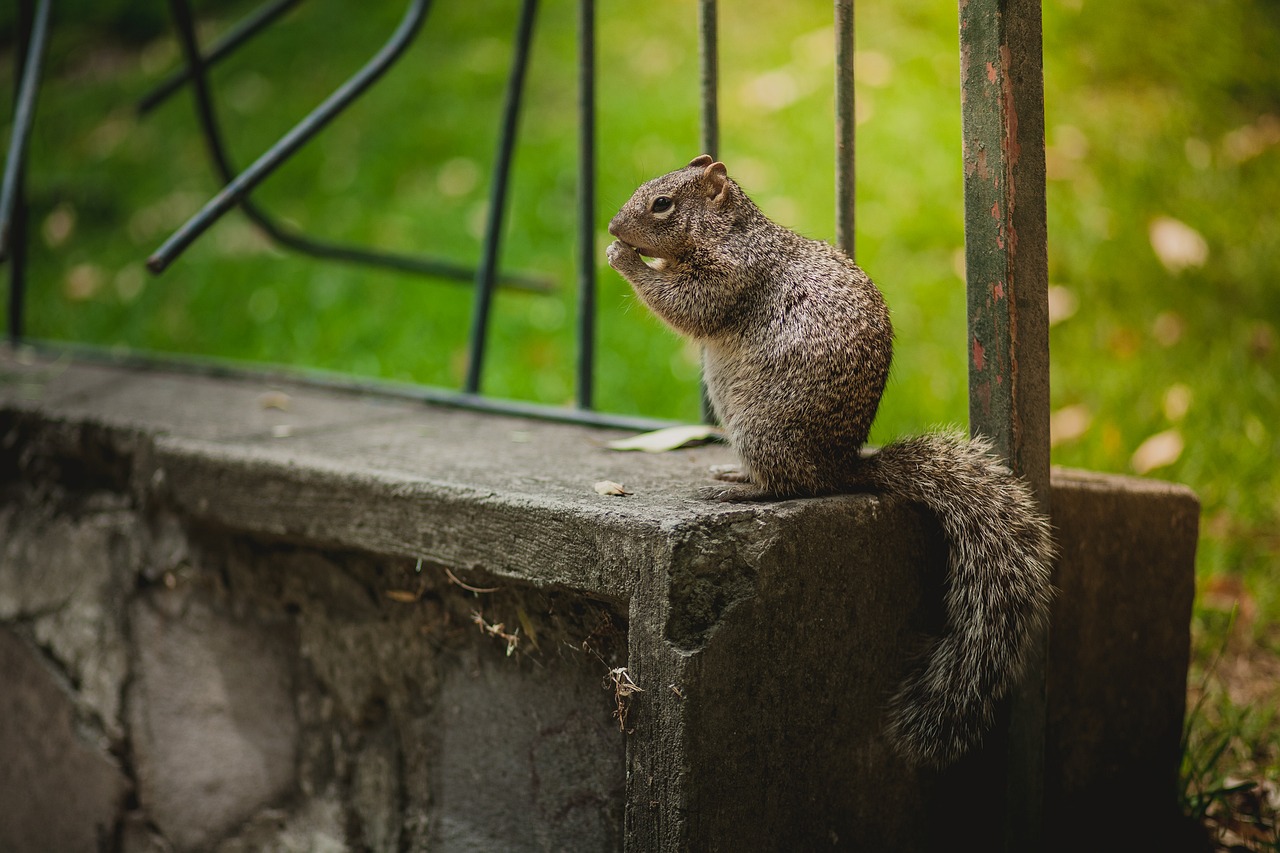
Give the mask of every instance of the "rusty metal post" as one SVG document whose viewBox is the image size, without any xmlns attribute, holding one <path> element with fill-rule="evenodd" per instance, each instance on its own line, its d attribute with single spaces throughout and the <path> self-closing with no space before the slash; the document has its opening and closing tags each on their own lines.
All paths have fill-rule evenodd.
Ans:
<svg viewBox="0 0 1280 853">
<path fill-rule="evenodd" d="M 968 296 L 971 432 L 988 436 L 1016 472 L 1028 481 L 1045 512 L 1049 507 L 1049 380 L 1043 83 L 1040 0 L 959 0 L 967 289 Z M 981 783 L 966 788 L 985 788 L 982 820 L 1005 814 L 1005 849 L 1037 849 L 1041 834 L 1043 799 L 1046 636 L 1038 648 L 1027 678 L 1009 704 L 1007 727 L 993 738 L 979 762 Z"/>
<path fill-rule="evenodd" d="M 835 0 L 836 80 L 835 87 L 836 131 L 836 244 L 849 258 L 854 258 L 855 238 L 855 158 L 854 55 L 854 0 Z"/>
</svg>

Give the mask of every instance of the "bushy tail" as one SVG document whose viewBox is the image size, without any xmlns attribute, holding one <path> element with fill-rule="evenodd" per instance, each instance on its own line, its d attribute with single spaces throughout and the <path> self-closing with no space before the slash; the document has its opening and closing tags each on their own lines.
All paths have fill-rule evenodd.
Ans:
<svg viewBox="0 0 1280 853">
<path fill-rule="evenodd" d="M 901 753 L 914 763 L 940 766 L 950 763 L 978 744 L 991 724 L 995 704 L 1019 681 L 1035 638 L 1046 623 L 1052 594 L 1050 577 L 1054 551 L 1049 522 L 1037 509 L 1029 488 L 998 459 L 985 439 L 943 434 L 932 434 L 888 444 L 869 458 L 862 473 L 879 493 L 926 505 L 937 517 L 948 540 L 950 552 L 945 597 L 947 632 L 935 641 L 916 671 L 907 678 L 890 702 L 888 734 Z"/>
</svg>

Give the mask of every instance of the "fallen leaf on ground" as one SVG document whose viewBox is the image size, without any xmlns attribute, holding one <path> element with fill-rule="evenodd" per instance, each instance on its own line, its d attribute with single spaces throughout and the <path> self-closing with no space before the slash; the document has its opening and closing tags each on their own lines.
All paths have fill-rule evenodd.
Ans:
<svg viewBox="0 0 1280 853">
<path fill-rule="evenodd" d="M 1184 335 L 1186 324 L 1182 317 L 1174 311 L 1163 311 L 1155 317 L 1152 324 L 1152 335 L 1161 346 L 1170 347 L 1178 343 Z"/>
<path fill-rule="evenodd" d="M 1162 264 L 1172 273 L 1177 273 L 1187 268 L 1204 266 L 1208 258 L 1209 250 L 1207 242 L 1201 234 L 1189 225 L 1171 217 L 1161 216 L 1153 220 L 1149 227 L 1149 238 L 1153 250 Z"/>
<path fill-rule="evenodd" d="M 724 432 L 718 427 L 710 425 L 682 425 L 660 429 L 606 442 L 605 446 L 613 450 L 627 451 L 636 450 L 646 452 L 663 452 L 721 439 Z"/>
<path fill-rule="evenodd" d="M 1078 309 L 1078 300 L 1074 292 L 1065 286 L 1057 285 L 1050 285 L 1048 289 L 1048 309 L 1049 325 L 1053 326 L 1074 316 Z"/>
<path fill-rule="evenodd" d="M 1131 465 L 1137 473 L 1144 474 L 1154 469 L 1172 464 L 1179 458 L 1184 448 L 1184 441 L 1179 431 L 1171 429 L 1152 435 L 1137 448 L 1131 459 Z"/>
<path fill-rule="evenodd" d="M 291 398 L 289 394 L 279 391 L 270 391 L 259 394 L 258 403 L 261 409 L 276 409 L 282 411 L 288 411 L 291 402 Z"/>
<path fill-rule="evenodd" d="M 1180 421 L 1186 415 L 1190 407 L 1193 395 L 1190 387 L 1182 383 L 1176 383 L 1168 388 L 1162 398 L 1162 406 L 1165 416 L 1172 422 Z"/>
<path fill-rule="evenodd" d="M 1054 446 L 1074 441 L 1086 433 L 1092 421 L 1092 414 L 1088 407 L 1082 404 L 1076 404 L 1062 408 L 1050 414 L 1050 443 Z"/>
</svg>

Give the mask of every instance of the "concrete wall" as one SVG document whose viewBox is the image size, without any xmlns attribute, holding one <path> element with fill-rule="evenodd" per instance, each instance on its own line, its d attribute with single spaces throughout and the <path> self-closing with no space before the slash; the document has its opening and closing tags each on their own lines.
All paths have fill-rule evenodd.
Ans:
<svg viewBox="0 0 1280 853">
<path fill-rule="evenodd" d="M 943 544 L 931 519 L 866 495 L 745 507 L 707 504 L 691 497 L 707 465 L 728 459 L 720 446 L 655 455 L 605 451 L 609 431 L 479 414 L 287 383 L 8 358 L 0 369 L 0 756 L 0 850 L 633 850 L 935 849 L 998 834 L 1001 815 L 953 805 L 1001 801 L 963 774 L 914 771 L 894 758 L 881 735 L 881 704 L 900 676 L 914 636 L 938 622 Z M 1117 797 L 1145 840 L 1177 829 L 1175 788 L 1186 673 L 1197 503 L 1187 490 L 1161 483 L 1056 471 L 1052 501 L 1063 552 L 1048 664 L 1045 846 L 1067 849 L 1108 822 Z M 592 486 L 603 478 L 626 484 L 632 496 L 600 496 Z"/>
</svg>

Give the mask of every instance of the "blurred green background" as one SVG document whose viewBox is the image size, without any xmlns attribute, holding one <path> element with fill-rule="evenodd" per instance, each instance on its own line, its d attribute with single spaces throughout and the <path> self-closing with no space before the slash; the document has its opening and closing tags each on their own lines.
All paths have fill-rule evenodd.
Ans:
<svg viewBox="0 0 1280 853">
<path fill-rule="evenodd" d="M 1156 477 L 1188 484 L 1204 502 L 1196 616 L 1197 678 L 1231 629 L 1253 649 L 1279 651 L 1280 451 L 1280 6 L 1275 0 L 1206 0 L 1196 3 L 1045 0 L 1044 16 L 1054 463 Z M 461 385 L 472 301 L 468 286 L 312 259 L 275 250 L 237 213 L 226 217 L 159 278 L 146 273 L 143 259 L 218 189 L 186 96 L 140 119 L 133 103 L 179 59 L 163 2 L 59 2 L 30 156 L 32 228 L 28 330 L 36 338 L 309 367 L 453 388 Z M 857 7 L 857 256 L 886 293 L 898 332 L 898 354 L 873 441 L 967 420 L 957 19 L 953 2 L 868 0 Z M 419 38 L 388 75 L 254 194 L 265 207 L 311 235 L 474 263 L 478 257 L 517 4 L 437 1 Z M 697 354 L 649 316 L 603 260 L 606 221 L 641 181 L 686 163 L 699 152 L 694 4 L 602 2 L 599 15 L 599 312 L 597 401 L 603 410 L 685 420 L 698 418 Z M 545 273 L 561 285 L 553 296 L 503 292 L 495 300 L 485 393 L 560 405 L 571 403 L 575 360 L 576 3 L 544 3 L 533 48 L 501 260 L 504 269 Z M 721 157 L 771 217 L 812 237 L 833 237 L 832 14 L 828 3 L 731 2 L 721 8 Z M 310 0 L 214 71 L 220 111 L 237 165 L 245 166 L 364 62 L 398 23 L 402 2 Z M 244 2 L 198 3 L 206 42 L 252 7 Z M 1223 702 L 1251 706 L 1262 738 L 1275 731 L 1276 687 Z M 0 84 L 12 89 L 13 8 L 0 11 Z M 1253 756 L 1276 775 L 1275 742 Z"/>
</svg>

